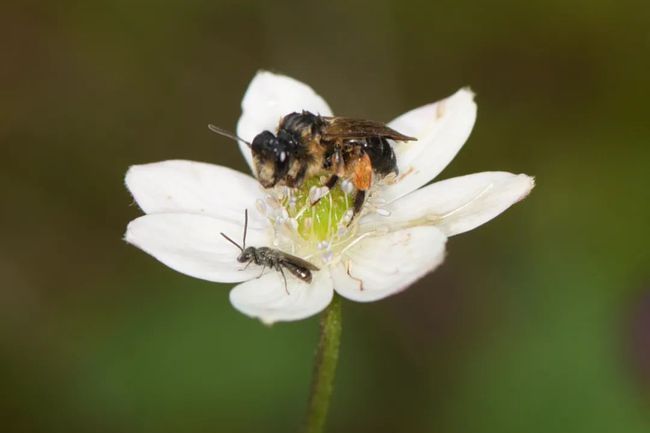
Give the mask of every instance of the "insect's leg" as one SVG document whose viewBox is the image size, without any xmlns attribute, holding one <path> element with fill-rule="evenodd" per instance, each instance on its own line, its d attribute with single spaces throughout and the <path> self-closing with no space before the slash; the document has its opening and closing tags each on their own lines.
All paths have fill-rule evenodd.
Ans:
<svg viewBox="0 0 650 433">
<path fill-rule="evenodd" d="M 326 182 L 324 185 L 328 190 L 331 190 L 337 183 L 339 179 L 339 175 L 333 174 Z M 312 206 L 316 205 L 323 197 L 320 197 L 315 201 L 310 205 Z"/>
<path fill-rule="evenodd" d="M 288 295 L 290 294 L 288 290 L 286 276 L 282 267 L 280 265 L 277 269 L 279 270 L 284 280 L 285 291 L 287 294 Z"/>
<path fill-rule="evenodd" d="M 364 203 L 365 202 L 366 192 L 365 190 L 357 190 L 357 192 L 355 196 L 353 207 L 353 214 L 348 225 L 349 225 L 356 216 L 361 210 Z"/>
<path fill-rule="evenodd" d="M 293 181 L 295 187 L 302 185 L 303 182 L 307 173 L 307 164 L 303 163 L 297 173 L 294 182 Z"/>
<path fill-rule="evenodd" d="M 248 260 L 250 261 L 246 262 L 246 266 L 245 266 L 241 269 L 239 270 L 241 271 L 245 271 L 251 264 L 252 262 L 253 264 L 253 260 Z"/>
<path fill-rule="evenodd" d="M 361 156 L 354 161 L 353 168 L 353 175 L 352 182 L 357 191 L 354 201 L 353 208 L 353 214 L 350 223 L 354 218 L 361 210 L 366 197 L 366 192 L 370 189 L 372 182 L 372 176 L 373 170 L 371 161 L 369 155 L 364 152 Z"/>
<path fill-rule="evenodd" d="M 328 189 L 332 189 L 335 186 L 339 179 L 339 176 L 335 174 L 331 176 L 325 184 L 325 185 Z"/>
<path fill-rule="evenodd" d="M 266 268 L 266 264 L 264 264 L 261 272 L 257 278 L 258 279 L 262 277 Z"/>
</svg>

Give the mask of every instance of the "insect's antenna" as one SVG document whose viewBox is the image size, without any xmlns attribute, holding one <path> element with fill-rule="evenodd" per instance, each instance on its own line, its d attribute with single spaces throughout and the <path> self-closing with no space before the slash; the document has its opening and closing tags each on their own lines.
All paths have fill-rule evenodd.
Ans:
<svg viewBox="0 0 650 433">
<path fill-rule="evenodd" d="M 248 226 L 248 213 L 246 208 L 245 210 L 245 222 L 243 238 L 243 248 L 247 247 L 246 246 L 247 224 Z"/>
<path fill-rule="evenodd" d="M 228 241 L 230 242 L 243 252 L 243 248 L 238 244 L 222 232 L 220 234 Z"/>
<path fill-rule="evenodd" d="M 209 124 L 208 127 L 210 130 L 218 134 L 226 137 L 236 141 L 240 141 L 245 143 L 249 148 L 251 147 L 251 143 L 243 139 L 235 134 L 224 129 L 218 127 L 212 124 Z"/>
</svg>

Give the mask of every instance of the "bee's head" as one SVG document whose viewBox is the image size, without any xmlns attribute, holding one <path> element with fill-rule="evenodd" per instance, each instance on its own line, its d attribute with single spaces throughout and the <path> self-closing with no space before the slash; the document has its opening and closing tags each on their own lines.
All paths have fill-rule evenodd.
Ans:
<svg viewBox="0 0 650 433">
<path fill-rule="evenodd" d="M 293 141 L 281 134 L 277 137 L 269 131 L 264 131 L 256 136 L 252 142 L 251 147 L 257 176 L 259 181 L 263 187 L 268 188 L 275 185 L 285 177 L 289 170 L 293 153 Z"/>
<path fill-rule="evenodd" d="M 237 258 L 237 261 L 241 263 L 245 263 L 249 262 L 254 258 L 255 252 L 255 248 L 253 247 L 246 247 Z"/>
</svg>

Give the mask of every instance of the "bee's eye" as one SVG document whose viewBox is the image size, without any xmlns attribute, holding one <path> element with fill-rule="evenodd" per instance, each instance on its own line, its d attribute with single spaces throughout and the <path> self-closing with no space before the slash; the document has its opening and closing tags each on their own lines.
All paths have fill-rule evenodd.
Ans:
<svg viewBox="0 0 650 433">
<path fill-rule="evenodd" d="M 251 145 L 253 153 L 262 156 L 269 157 L 277 153 L 278 145 L 278 139 L 269 131 L 264 131 L 255 137 Z"/>
</svg>

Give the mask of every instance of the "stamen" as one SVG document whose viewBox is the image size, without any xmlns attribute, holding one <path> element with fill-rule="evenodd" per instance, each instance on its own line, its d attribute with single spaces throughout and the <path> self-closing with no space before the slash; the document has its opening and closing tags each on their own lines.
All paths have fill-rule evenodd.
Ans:
<svg viewBox="0 0 650 433">
<path fill-rule="evenodd" d="M 354 213 L 353 209 L 348 209 L 343 216 L 342 221 L 343 224 L 348 225 L 352 219 L 354 215 Z"/>
<path fill-rule="evenodd" d="M 320 198 L 318 195 L 318 190 L 319 190 L 316 186 L 312 186 L 309 191 L 309 199 L 310 203 L 314 203 Z"/>
<path fill-rule="evenodd" d="M 265 202 L 260 199 L 257 199 L 256 202 L 256 207 L 258 211 L 262 216 L 266 216 L 266 212 L 267 208 Z"/>
<path fill-rule="evenodd" d="M 277 198 L 270 195 L 266 195 L 265 199 L 267 204 L 272 208 L 275 209 L 279 209 L 281 206 L 280 202 Z"/>
<path fill-rule="evenodd" d="M 354 186 L 350 180 L 346 179 L 340 183 L 340 184 L 342 191 L 346 194 L 351 194 L 354 190 Z"/>
<path fill-rule="evenodd" d="M 327 252 L 321 256 L 324 262 L 326 263 L 330 263 L 332 260 L 334 256 L 333 252 L 331 251 L 329 251 Z"/>
</svg>

